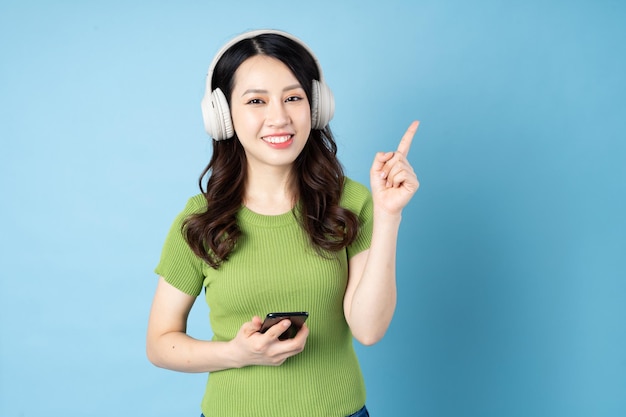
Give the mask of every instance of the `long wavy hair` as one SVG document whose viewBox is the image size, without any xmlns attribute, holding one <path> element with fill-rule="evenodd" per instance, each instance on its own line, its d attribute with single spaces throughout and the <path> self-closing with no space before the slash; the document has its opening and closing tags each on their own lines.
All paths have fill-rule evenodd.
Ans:
<svg viewBox="0 0 626 417">
<path fill-rule="evenodd" d="M 339 205 L 345 180 L 343 168 L 337 157 L 337 146 L 329 126 L 321 130 L 312 129 L 306 145 L 294 162 L 293 168 L 296 197 L 300 204 L 292 211 L 307 234 L 313 247 L 321 254 L 327 251 L 335 252 L 343 249 L 355 240 L 358 230 L 358 220 L 355 214 Z M 206 211 L 187 217 L 182 226 L 183 235 L 194 253 L 216 269 L 229 257 L 242 233 L 237 223 L 237 214 L 243 205 L 247 173 L 247 162 L 244 150 L 236 134 L 231 140 L 213 141 L 213 150 L 211 160 L 201 175 L 198 183 L 207 204 Z M 316 61 L 303 46 L 292 40 L 278 34 L 262 34 L 253 38 L 245 39 L 235 44 L 224 53 L 215 67 L 212 80 L 212 87 L 221 89 L 230 105 L 235 73 L 238 67 L 247 59 L 256 55 L 265 55 L 278 59 L 290 69 L 303 88 L 310 103 L 313 79 L 319 80 L 320 76 Z"/>
</svg>

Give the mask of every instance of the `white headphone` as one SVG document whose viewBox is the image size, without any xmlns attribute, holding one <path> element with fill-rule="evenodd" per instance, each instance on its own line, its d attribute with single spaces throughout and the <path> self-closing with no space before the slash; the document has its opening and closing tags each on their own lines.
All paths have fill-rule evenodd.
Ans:
<svg viewBox="0 0 626 417">
<path fill-rule="evenodd" d="M 201 106 L 205 129 L 212 138 L 218 141 L 232 138 L 234 134 L 232 119 L 225 95 L 219 88 L 212 89 L 211 81 L 216 64 L 222 56 L 228 49 L 241 40 L 253 38 L 262 34 L 279 34 L 296 42 L 305 48 L 313 58 L 318 68 L 320 80 L 312 80 L 311 115 L 311 124 L 313 129 L 322 129 L 326 127 L 334 115 L 334 99 L 330 88 L 324 83 L 321 66 L 311 49 L 299 39 L 288 33 L 276 30 L 256 30 L 243 33 L 225 44 L 218 52 L 210 65 L 206 79 L 206 88 L 204 96 L 201 102 Z"/>
</svg>

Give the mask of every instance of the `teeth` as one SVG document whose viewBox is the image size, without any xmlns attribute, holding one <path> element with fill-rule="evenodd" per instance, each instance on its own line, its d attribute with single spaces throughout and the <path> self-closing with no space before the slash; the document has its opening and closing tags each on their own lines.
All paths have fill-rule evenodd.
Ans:
<svg viewBox="0 0 626 417">
<path fill-rule="evenodd" d="M 286 136 L 272 136 L 264 137 L 263 140 L 273 144 L 277 144 L 286 142 L 287 141 L 291 138 L 291 134 Z"/>
</svg>

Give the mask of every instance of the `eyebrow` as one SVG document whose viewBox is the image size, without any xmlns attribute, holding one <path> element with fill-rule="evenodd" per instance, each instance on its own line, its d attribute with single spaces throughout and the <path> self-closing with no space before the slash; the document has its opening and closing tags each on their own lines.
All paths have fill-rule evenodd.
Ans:
<svg viewBox="0 0 626 417">
<path fill-rule="evenodd" d="M 266 93 L 269 91 L 262 89 L 256 89 L 252 88 L 247 90 L 243 92 L 242 97 L 248 94 L 261 94 Z M 302 89 L 302 86 L 299 84 L 295 84 L 285 87 L 283 90 L 283 92 L 296 89 Z"/>
</svg>

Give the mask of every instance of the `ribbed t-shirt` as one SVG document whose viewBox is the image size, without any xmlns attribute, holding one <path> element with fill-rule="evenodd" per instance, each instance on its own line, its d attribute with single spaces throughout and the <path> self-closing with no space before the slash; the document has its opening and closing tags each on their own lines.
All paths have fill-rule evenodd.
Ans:
<svg viewBox="0 0 626 417">
<path fill-rule="evenodd" d="M 365 385 L 353 345 L 353 340 L 343 312 L 343 299 L 347 283 L 349 258 L 370 247 L 373 214 L 371 194 L 364 185 L 346 178 L 341 205 L 358 215 L 360 227 L 356 241 L 345 250 L 320 254 L 312 247 L 307 235 L 296 219 L 298 209 L 279 215 L 261 215 L 243 207 L 238 211 L 237 222 L 242 234 L 229 258 L 216 271 L 193 253 L 184 239 L 181 230 L 182 221 L 192 214 L 206 210 L 206 202 L 202 194 L 190 198 L 185 208 L 176 218 L 166 239 L 160 261 L 155 271 L 169 283 L 187 294 L 198 296 L 204 287 L 214 341 L 232 341 L 242 324 L 256 315 L 262 317 L 271 312 L 292 311 L 308 311 L 310 316 L 307 322 L 310 332 L 304 351 L 288 359 L 280 366 L 249 366 L 210 373 L 201 406 L 203 414 L 208 417 L 343 417 L 358 411 L 365 403 Z"/>
</svg>

